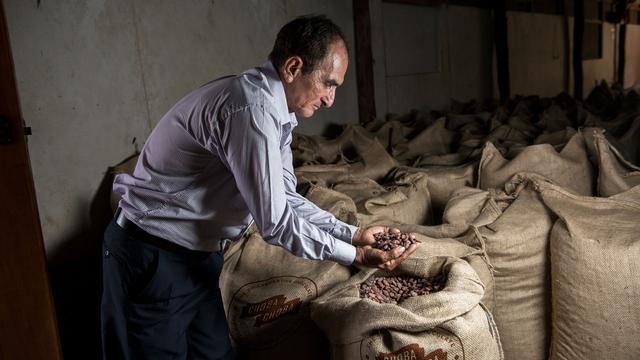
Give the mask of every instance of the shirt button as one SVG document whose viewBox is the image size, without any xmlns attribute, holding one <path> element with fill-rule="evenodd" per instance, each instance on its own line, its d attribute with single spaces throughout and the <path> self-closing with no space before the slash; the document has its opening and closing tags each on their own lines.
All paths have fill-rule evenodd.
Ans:
<svg viewBox="0 0 640 360">
<path fill-rule="evenodd" d="M 105 250 L 104 254 L 107 258 L 110 254 L 109 250 Z"/>
</svg>

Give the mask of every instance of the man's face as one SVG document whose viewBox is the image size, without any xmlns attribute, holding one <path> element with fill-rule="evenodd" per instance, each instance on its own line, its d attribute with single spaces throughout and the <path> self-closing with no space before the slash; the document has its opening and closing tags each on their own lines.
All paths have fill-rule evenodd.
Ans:
<svg viewBox="0 0 640 360">
<path fill-rule="evenodd" d="M 326 57 L 315 70 L 306 75 L 302 75 L 301 71 L 292 74 L 289 79 L 285 74 L 284 84 L 288 107 L 290 112 L 296 113 L 296 115 L 307 118 L 312 116 L 320 107 L 331 107 L 335 98 L 336 88 L 343 83 L 348 64 L 348 55 L 344 42 L 340 40 L 336 40 L 329 47 L 328 52 Z"/>
</svg>

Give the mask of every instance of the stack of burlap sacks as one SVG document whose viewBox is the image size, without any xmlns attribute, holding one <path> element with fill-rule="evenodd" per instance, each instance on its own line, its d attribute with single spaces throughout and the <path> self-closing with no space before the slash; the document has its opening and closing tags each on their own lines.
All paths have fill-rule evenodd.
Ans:
<svg viewBox="0 0 640 360">
<path fill-rule="evenodd" d="M 297 135 L 292 145 L 299 192 L 343 221 L 360 226 L 382 223 L 415 233 L 421 244 L 413 255 L 393 271 L 348 267 L 331 262 L 303 260 L 265 242 L 258 233 L 233 244 L 226 254 L 221 286 L 232 339 L 243 358 L 314 359 L 589 359 L 640 359 L 640 280 L 640 169 L 636 165 L 640 159 L 640 102 L 636 93 L 624 93 L 601 83 L 582 105 L 561 94 L 553 99 L 518 98 L 498 108 L 477 104 L 453 104 L 451 113 L 414 112 L 363 126 L 348 125 L 336 139 Z M 444 273 L 447 281 L 441 291 L 408 299 L 398 304 L 381 304 L 360 297 L 357 286 L 372 276 L 406 275 L 429 277 Z"/>
</svg>

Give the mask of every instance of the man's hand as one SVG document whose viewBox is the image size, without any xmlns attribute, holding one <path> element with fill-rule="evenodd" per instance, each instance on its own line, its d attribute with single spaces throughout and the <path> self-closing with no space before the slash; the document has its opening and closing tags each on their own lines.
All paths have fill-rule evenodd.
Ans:
<svg viewBox="0 0 640 360">
<path fill-rule="evenodd" d="M 364 229 L 358 228 L 352 240 L 352 244 L 355 246 L 363 246 L 372 245 L 375 243 L 375 239 L 374 235 L 381 232 L 385 233 L 387 232 L 396 233 L 400 233 L 400 230 L 395 228 L 391 228 L 384 226 L 371 226 Z"/>
<path fill-rule="evenodd" d="M 365 229 L 358 228 L 352 240 L 352 244 L 356 247 L 356 256 L 354 263 L 360 265 L 370 267 L 376 267 L 385 270 L 392 270 L 408 257 L 416 250 L 418 243 L 411 244 L 409 248 L 399 247 L 392 250 L 386 251 L 375 249 L 372 246 L 375 242 L 374 234 L 382 232 L 399 233 L 399 229 L 382 226 L 372 226 Z M 410 236 L 415 237 L 412 233 Z"/>
</svg>

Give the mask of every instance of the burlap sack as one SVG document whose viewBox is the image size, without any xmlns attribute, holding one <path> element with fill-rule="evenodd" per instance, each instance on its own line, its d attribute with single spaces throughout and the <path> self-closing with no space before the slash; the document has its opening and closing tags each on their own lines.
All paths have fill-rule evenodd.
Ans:
<svg viewBox="0 0 640 360">
<path fill-rule="evenodd" d="M 353 200 L 357 207 L 359 204 L 361 209 L 364 202 L 372 198 L 379 196 L 388 192 L 388 189 L 372 179 L 362 177 L 357 178 L 353 178 L 333 184 L 331 188 L 335 191 L 344 194 Z"/>
<path fill-rule="evenodd" d="M 501 216 L 503 209 L 500 205 L 504 205 L 505 202 L 501 201 L 499 206 L 494 197 L 489 191 L 468 187 L 464 187 L 455 191 L 446 206 L 443 216 L 443 222 L 447 224 L 456 224 L 482 226 L 491 223 Z"/>
<path fill-rule="evenodd" d="M 638 302 L 640 295 L 640 237 L 640 187 L 636 186 L 628 191 L 609 198 L 597 198 L 576 196 L 558 186 L 543 182 L 537 182 L 543 200 L 559 217 L 552 230 L 550 243 L 552 288 L 552 326 L 551 359 L 572 360 L 601 358 L 623 360 L 640 359 L 640 343 L 637 338 L 640 333 L 640 306 Z"/>
<path fill-rule="evenodd" d="M 427 109 L 412 109 L 410 112 L 398 115 L 399 114 L 390 113 L 386 115 L 386 121 L 395 121 L 400 123 L 409 128 L 413 129 L 422 130 L 427 126 L 435 121 L 435 120 L 441 116 L 435 112 L 431 111 Z"/>
<path fill-rule="evenodd" d="M 406 164 L 412 163 L 415 158 L 419 156 L 438 155 L 448 154 L 452 152 L 451 146 L 456 137 L 456 133 L 445 128 L 445 124 L 446 118 L 442 117 L 421 132 L 416 136 L 407 142 L 396 145 L 393 149 L 393 156 L 400 162 Z"/>
<path fill-rule="evenodd" d="M 494 292 L 495 284 L 492 264 L 490 263 L 484 247 L 483 243 L 477 239 L 474 232 L 468 228 L 465 232 L 455 237 L 434 237 L 417 231 L 407 231 L 406 227 L 400 224 L 393 224 L 392 226 L 406 232 L 412 232 L 416 237 L 420 244 L 416 250 L 410 257 L 416 260 L 441 256 L 448 257 L 455 257 L 465 260 L 475 271 L 484 286 L 484 293 L 481 301 L 491 313 L 495 306 L 494 299 Z"/>
<path fill-rule="evenodd" d="M 381 221 L 414 224 L 428 224 L 431 219 L 430 196 L 426 177 L 422 174 L 407 174 L 395 178 L 384 187 L 379 185 L 371 179 L 361 178 L 356 178 L 338 183 L 333 186 L 334 190 L 344 193 L 352 198 L 356 204 L 358 225 L 365 226 L 377 224 Z"/>
<path fill-rule="evenodd" d="M 309 183 L 327 187 L 338 179 L 349 177 L 350 166 L 345 163 L 340 164 L 331 164 L 309 165 L 301 166 L 293 169 L 297 179 L 298 185 Z"/>
<path fill-rule="evenodd" d="M 448 113 L 446 116 L 446 123 L 447 129 L 452 130 L 459 130 L 465 126 L 469 124 L 476 123 L 482 123 L 482 120 L 477 117 L 476 114 L 466 114 Z"/>
<path fill-rule="evenodd" d="M 620 152 L 612 146 L 606 138 L 602 129 L 596 128 L 588 128 L 583 130 L 585 137 L 590 145 L 589 148 L 598 166 L 598 180 L 597 187 L 599 196 L 606 197 L 614 195 L 628 190 L 635 186 L 640 184 L 640 167 L 635 166 L 624 159 Z"/>
<path fill-rule="evenodd" d="M 640 165 L 640 111 L 635 111 L 636 116 L 628 129 L 624 134 L 617 138 L 617 142 L 618 150 L 628 161 L 636 165 Z"/>
<path fill-rule="evenodd" d="M 220 280 L 221 291 L 232 341 L 242 358 L 253 359 L 275 358 L 282 359 L 325 359 L 329 357 L 329 348 L 326 340 L 311 320 L 309 314 L 309 302 L 321 295 L 329 288 L 348 279 L 351 273 L 347 267 L 328 261 L 315 261 L 299 258 L 279 247 L 267 244 L 257 232 L 249 237 L 234 243 L 225 254 L 225 261 Z"/>
<path fill-rule="evenodd" d="M 291 148 L 293 157 L 293 166 L 296 167 L 300 166 L 314 164 L 316 161 L 316 150 L 318 146 L 313 136 L 296 133 L 294 132 L 292 136 Z"/>
<path fill-rule="evenodd" d="M 589 121 L 587 121 L 584 125 L 588 127 L 597 127 L 605 129 L 609 133 L 615 137 L 618 138 L 622 137 L 628 130 L 632 125 L 634 121 L 637 117 L 636 113 L 631 112 L 624 113 L 618 113 L 614 118 L 589 117 Z"/>
<path fill-rule="evenodd" d="M 483 285 L 473 269 L 465 261 L 451 257 L 433 257 L 426 259 L 408 259 L 392 272 L 386 272 L 373 269 L 362 271 L 312 302 L 312 318 L 330 339 L 333 359 L 392 359 L 397 358 L 434 359 L 438 358 L 465 359 L 502 359 L 499 336 L 489 312 L 479 303 L 483 293 Z M 426 295 L 409 298 L 398 304 L 380 304 L 371 300 L 360 298 L 358 286 L 371 276 L 388 276 L 407 275 L 425 277 L 432 277 L 443 272 L 447 279 L 443 290 Z"/>
<path fill-rule="evenodd" d="M 291 146 L 292 151 L 294 158 L 294 166 L 321 164 L 332 164 L 341 163 L 343 159 L 342 148 L 353 140 L 354 132 L 352 126 L 347 126 L 337 138 L 333 139 L 328 139 L 318 135 L 306 135 L 294 133 Z"/>
<path fill-rule="evenodd" d="M 524 134 L 519 130 L 505 124 L 506 125 L 501 125 L 494 129 L 484 138 L 484 142 L 490 142 L 503 153 L 507 154 L 511 148 L 521 149 L 529 144 L 529 137 Z"/>
<path fill-rule="evenodd" d="M 571 138 L 576 134 L 576 130 L 572 128 L 568 127 L 567 128 L 553 132 L 545 132 L 541 134 L 534 140 L 534 144 L 549 144 L 553 146 L 557 151 L 561 151 Z"/>
<path fill-rule="evenodd" d="M 611 114 L 616 112 L 616 109 L 618 105 L 615 98 L 616 96 L 614 92 L 603 79 L 599 84 L 594 87 L 588 95 L 584 103 L 587 108 L 592 112 L 600 116 Z"/>
<path fill-rule="evenodd" d="M 548 133 L 554 133 L 563 131 L 567 128 L 570 128 L 572 125 L 567 113 L 567 111 L 557 104 L 554 103 L 550 106 L 547 109 L 543 110 L 537 125 Z"/>
<path fill-rule="evenodd" d="M 431 155 L 419 156 L 412 165 L 413 167 L 417 167 L 446 166 L 461 166 L 475 160 L 481 152 L 481 150 L 470 149 L 461 147 L 457 152 L 440 155 Z"/>
<path fill-rule="evenodd" d="M 401 123 L 400 121 L 394 120 L 385 121 L 381 120 L 371 122 L 364 127 L 368 131 L 384 146 L 387 151 L 391 153 L 397 145 L 407 142 L 409 137 L 414 131 L 414 129 Z"/>
<path fill-rule="evenodd" d="M 566 145 L 559 154 L 551 145 L 545 144 L 528 146 L 518 156 L 511 160 L 505 159 L 492 143 L 487 143 L 484 147 L 478 170 L 478 187 L 482 189 L 501 188 L 513 175 L 524 171 L 538 174 L 548 178 L 554 182 L 578 194 L 590 195 L 594 193 L 594 171 L 590 163 L 582 134 L 578 133 Z"/>
<path fill-rule="evenodd" d="M 426 174 L 427 184 L 431 198 L 432 209 L 435 214 L 441 214 L 454 191 L 465 186 L 472 187 L 475 185 L 475 176 L 477 163 L 473 162 L 458 166 L 433 166 L 421 168 L 413 167 L 400 167 L 396 169 L 393 176 L 400 176 L 404 174 L 417 173 L 421 173 Z"/>
<path fill-rule="evenodd" d="M 322 186 L 312 185 L 304 196 L 309 200 L 322 209 L 331 213 L 338 219 L 349 224 L 353 225 L 357 224 L 357 219 L 356 215 L 357 211 L 355 203 L 349 196 L 334 190 L 332 190 Z"/>
<path fill-rule="evenodd" d="M 362 127 L 348 124 L 342 134 L 336 140 L 327 140 L 322 143 L 316 139 L 318 143 L 316 159 L 319 164 L 296 167 L 295 171 L 298 178 L 317 179 L 324 181 L 338 181 L 343 178 L 358 177 L 367 177 L 377 180 L 383 178 L 389 171 L 397 166 L 397 162 L 377 140 L 373 139 L 371 135 Z M 319 160 L 334 157 L 333 167 L 326 165 L 332 165 Z M 322 174 L 326 170 L 331 170 L 331 174 Z"/>
<path fill-rule="evenodd" d="M 594 116 L 589 116 L 585 122 L 585 127 L 598 127 L 606 130 L 605 135 L 610 143 L 619 151 L 626 160 L 636 165 L 640 165 L 640 146 L 638 140 L 640 136 L 640 111 L 637 110 L 619 114 L 614 118 L 606 121 Z"/>
<path fill-rule="evenodd" d="M 459 133 L 459 138 L 458 142 L 460 147 L 467 148 L 481 148 L 484 143 L 485 136 L 484 132 L 479 132 L 465 131 Z"/>
<path fill-rule="evenodd" d="M 484 243 L 488 258 L 494 270 L 494 307 L 492 311 L 501 335 L 505 358 L 530 360 L 546 359 L 550 338 L 550 285 L 548 255 L 548 240 L 554 217 L 539 199 L 538 194 L 527 186 L 529 181 L 527 176 L 517 176 L 505 185 L 506 191 L 486 195 L 492 197 L 497 206 L 490 206 L 494 210 L 504 208 L 501 215 L 493 222 L 476 228 L 478 240 Z M 480 205 L 483 193 L 468 193 L 469 200 Z"/>
</svg>

